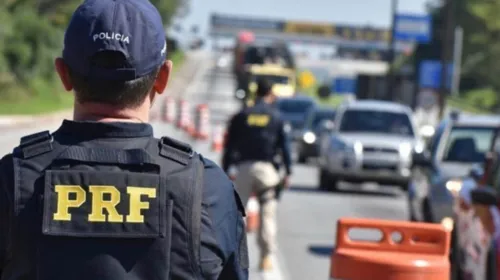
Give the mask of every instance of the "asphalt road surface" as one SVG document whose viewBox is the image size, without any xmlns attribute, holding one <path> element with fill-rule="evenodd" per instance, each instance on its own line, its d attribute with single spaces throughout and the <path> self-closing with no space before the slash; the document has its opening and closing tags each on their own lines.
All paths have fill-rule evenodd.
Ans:
<svg viewBox="0 0 500 280">
<path fill-rule="evenodd" d="M 329 278 L 330 255 L 334 246 L 337 219 L 341 217 L 362 217 L 403 220 L 407 218 L 407 196 L 395 187 L 370 185 L 359 186 L 345 184 L 339 192 L 335 193 L 320 192 L 316 190 L 317 182 L 317 171 L 313 164 L 308 165 L 298 165 L 294 167 L 294 174 L 291 181 L 292 187 L 282 197 L 279 207 L 279 226 L 278 230 L 279 250 L 275 257 L 276 263 L 275 271 L 265 274 L 257 272 L 258 254 L 255 235 L 251 233 L 248 239 L 250 252 L 251 280 L 263 279 L 284 280 L 324 280 Z M 232 94 L 234 87 L 228 67 L 222 69 L 214 67 L 215 63 L 209 54 L 198 54 L 199 66 L 192 82 L 187 85 L 182 97 L 189 101 L 192 107 L 200 103 L 207 103 L 210 109 L 212 125 L 225 123 L 229 115 L 238 110 L 238 103 L 234 101 Z M 218 163 L 220 162 L 220 154 L 210 150 L 210 141 L 193 141 L 183 132 L 169 124 L 153 121 L 156 136 L 166 135 L 189 142 L 201 153 Z M 9 152 L 18 143 L 21 136 L 44 129 L 55 130 L 59 123 L 20 129 L 4 129 L 0 141 L 0 150 L 2 154 Z M 357 238 L 376 239 L 378 234 L 371 232 L 356 234 Z"/>
</svg>

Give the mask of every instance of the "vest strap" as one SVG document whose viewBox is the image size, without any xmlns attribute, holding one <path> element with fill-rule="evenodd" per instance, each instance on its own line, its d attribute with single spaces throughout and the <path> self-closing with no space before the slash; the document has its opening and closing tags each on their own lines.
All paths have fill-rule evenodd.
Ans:
<svg viewBox="0 0 500 280">
<path fill-rule="evenodd" d="M 184 165 L 188 164 L 194 155 L 194 151 L 190 145 L 183 143 L 171 138 L 167 137 L 162 137 L 159 142 L 160 148 L 160 155 L 165 158 L 171 159 Z"/>
<path fill-rule="evenodd" d="M 33 157 L 50 152 L 54 149 L 53 144 L 53 138 L 49 131 L 48 130 L 25 136 L 20 139 L 20 143 L 19 148 L 21 152 L 23 158 L 26 159 Z"/>
</svg>

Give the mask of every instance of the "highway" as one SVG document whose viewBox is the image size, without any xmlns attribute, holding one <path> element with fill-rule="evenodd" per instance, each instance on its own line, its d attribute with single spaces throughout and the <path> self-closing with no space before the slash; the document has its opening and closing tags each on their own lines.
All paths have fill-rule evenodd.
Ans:
<svg viewBox="0 0 500 280">
<path fill-rule="evenodd" d="M 364 217 L 403 220 L 407 218 L 407 199 L 405 194 L 395 187 L 388 186 L 380 187 L 369 184 L 362 186 L 344 184 L 338 193 L 329 193 L 317 191 L 317 171 L 313 164 L 295 166 L 291 182 L 292 186 L 283 196 L 279 206 L 279 251 L 276 257 L 277 268 L 272 273 L 262 274 L 257 271 L 258 255 L 255 234 L 250 234 L 248 239 L 250 251 L 251 280 L 264 279 L 283 280 L 324 280 L 329 278 L 330 255 L 334 246 L 337 219 L 341 217 Z M 235 113 L 239 106 L 232 97 L 233 85 L 229 69 L 215 69 L 213 60 L 208 53 L 197 53 L 197 71 L 181 95 L 193 106 L 202 103 L 207 103 L 210 109 L 212 126 L 224 123 L 230 114 Z M 168 124 L 152 121 L 156 136 L 166 135 L 189 142 L 203 155 L 219 163 L 221 155 L 210 150 L 210 141 L 193 141 L 183 132 Z M 20 129 L 2 129 L 3 136 L 0 140 L 0 152 L 7 153 L 18 143 L 19 137 L 43 129 L 55 130 L 60 123 L 48 123 Z M 359 238 L 377 238 L 375 233 L 359 233 Z M 160 103 L 155 105 L 154 110 L 158 110 Z"/>
</svg>

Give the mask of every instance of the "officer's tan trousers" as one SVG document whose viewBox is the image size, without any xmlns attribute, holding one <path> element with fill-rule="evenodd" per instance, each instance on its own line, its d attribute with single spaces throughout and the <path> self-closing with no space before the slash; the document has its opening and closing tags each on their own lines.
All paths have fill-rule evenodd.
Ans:
<svg viewBox="0 0 500 280">
<path fill-rule="evenodd" d="M 235 187 L 239 194 L 244 205 L 247 205 L 251 193 L 260 194 L 258 198 L 260 205 L 260 224 L 258 232 L 258 243 L 262 257 L 275 252 L 277 244 L 276 245 L 277 224 L 276 217 L 277 201 L 275 195 L 274 188 L 279 184 L 280 180 L 279 174 L 275 168 L 271 163 L 263 162 L 251 162 L 247 163 L 243 163 L 238 166 L 238 174 L 235 181 Z"/>
</svg>

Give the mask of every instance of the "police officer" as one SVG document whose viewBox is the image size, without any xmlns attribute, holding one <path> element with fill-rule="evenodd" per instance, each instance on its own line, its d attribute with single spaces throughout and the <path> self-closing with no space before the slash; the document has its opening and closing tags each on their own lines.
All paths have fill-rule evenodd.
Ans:
<svg viewBox="0 0 500 280">
<path fill-rule="evenodd" d="M 172 62 L 167 60 L 164 26 L 157 10 L 148 0 L 85 0 L 74 14 L 65 35 L 63 55 L 55 61 L 56 68 L 65 89 L 75 92 L 74 121 L 65 120 L 57 131 L 51 134 L 47 131 L 23 137 L 12 153 L 3 157 L 0 164 L 0 266 L 1 280 L 18 279 L 56 280 L 61 279 L 91 280 L 154 279 L 248 279 L 248 258 L 242 204 L 226 174 L 211 161 L 194 152 L 188 145 L 167 137 L 157 139 L 153 137 L 153 128 L 147 122 L 152 101 L 165 90 L 172 68 Z"/>
<path fill-rule="evenodd" d="M 276 208 L 277 204 L 276 195 L 276 188 L 281 183 L 288 188 L 288 179 L 291 173 L 291 159 L 288 138 L 284 128 L 284 123 L 281 119 L 278 112 L 272 106 L 276 96 L 272 93 L 272 84 L 265 80 L 258 81 L 257 97 L 255 105 L 245 108 L 233 117 L 229 125 L 225 149 L 222 161 L 224 169 L 227 173 L 232 165 L 236 163 L 238 172 L 235 181 L 236 188 L 241 196 L 244 205 L 246 205 L 251 194 L 255 192 L 260 203 L 260 225 L 258 235 L 258 241 L 261 253 L 260 270 L 271 270 L 273 266 L 271 256 L 276 247 Z M 274 159 L 277 154 L 282 156 L 286 171 L 286 175 L 282 181 L 278 170 L 275 166 Z M 235 153 L 239 154 L 237 163 L 233 161 Z"/>
</svg>

